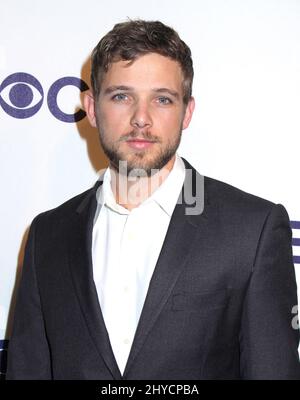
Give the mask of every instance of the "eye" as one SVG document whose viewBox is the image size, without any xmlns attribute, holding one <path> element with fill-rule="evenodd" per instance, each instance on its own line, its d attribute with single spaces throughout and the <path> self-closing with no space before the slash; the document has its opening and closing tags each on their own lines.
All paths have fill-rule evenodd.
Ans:
<svg viewBox="0 0 300 400">
<path fill-rule="evenodd" d="M 119 94 L 115 94 L 112 98 L 113 101 L 120 102 L 124 101 L 128 99 L 127 95 L 122 93 L 117 93 Z"/>
<path fill-rule="evenodd" d="M 166 105 L 172 104 L 173 102 L 170 98 L 163 96 L 162 96 L 157 99 L 159 104 Z"/>
<path fill-rule="evenodd" d="M 16 73 L 9 76 L 3 81 L 0 87 L 0 104 L 6 113 L 15 118 L 23 119 L 28 118 L 35 114 L 42 106 L 44 94 L 43 89 L 40 83 L 36 78 L 29 74 L 19 72 L 21 73 Z"/>
</svg>

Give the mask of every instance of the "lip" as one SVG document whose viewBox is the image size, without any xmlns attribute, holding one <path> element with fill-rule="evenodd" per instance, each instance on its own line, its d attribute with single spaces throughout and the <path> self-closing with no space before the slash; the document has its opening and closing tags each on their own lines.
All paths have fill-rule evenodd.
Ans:
<svg viewBox="0 0 300 400">
<path fill-rule="evenodd" d="M 127 140 L 126 142 L 131 148 L 138 149 L 144 149 L 150 147 L 156 142 L 154 142 L 141 139 L 130 139 L 132 140 Z"/>
</svg>

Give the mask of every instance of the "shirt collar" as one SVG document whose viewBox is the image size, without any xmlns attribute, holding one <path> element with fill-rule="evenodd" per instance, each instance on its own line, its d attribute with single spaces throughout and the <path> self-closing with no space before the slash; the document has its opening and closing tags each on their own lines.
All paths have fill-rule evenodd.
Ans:
<svg viewBox="0 0 300 400">
<path fill-rule="evenodd" d="M 183 161 L 180 156 L 176 153 L 173 167 L 161 185 L 144 201 L 137 207 L 143 206 L 151 202 L 155 202 L 157 204 L 171 217 L 181 191 L 185 177 L 185 166 Z M 128 214 L 131 212 L 116 202 L 111 186 L 111 170 L 108 166 L 103 176 L 103 183 L 98 198 L 98 203 L 104 204 L 111 209 L 121 214 Z"/>
</svg>

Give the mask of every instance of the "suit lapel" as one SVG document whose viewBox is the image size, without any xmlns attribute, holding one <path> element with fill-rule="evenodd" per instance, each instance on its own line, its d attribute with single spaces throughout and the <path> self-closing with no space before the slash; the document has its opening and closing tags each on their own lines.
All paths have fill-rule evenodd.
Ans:
<svg viewBox="0 0 300 400">
<path fill-rule="evenodd" d="M 95 187 L 89 191 L 86 197 L 78 208 L 74 216 L 74 220 L 69 239 L 70 268 L 75 288 L 82 312 L 92 338 L 98 351 L 114 379 L 121 379 L 121 375 L 112 350 L 100 306 L 96 289 L 93 278 L 92 256 L 91 254 L 93 221 L 97 206 L 96 197 L 96 191 L 103 181 L 97 181 Z"/>
<path fill-rule="evenodd" d="M 207 226 L 208 218 L 211 209 L 207 194 L 204 190 L 204 177 L 199 174 L 187 161 L 183 159 L 186 166 L 192 173 L 192 178 L 191 182 L 186 178 L 181 195 L 181 204 L 177 204 L 174 210 L 163 245 L 149 287 L 139 322 L 124 373 L 125 377 L 133 363 L 135 358 L 141 349 L 148 334 L 157 320 L 173 289 L 191 254 L 191 250 L 197 233 L 199 247 L 200 246 L 199 237 L 205 239 L 205 230 Z M 191 198 L 191 194 L 198 193 L 198 201 L 203 202 L 200 206 L 201 212 L 197 215 L 187 215 L 186 210 L 191 207 L 191 203 L 187 204 L 186 199 Z M 196 185 L 199 185 L 196 192 Z M 201 229 L 204 234 L 201 236 Z M 186 194 L 189 190 L 189 195 Z"/>
</svg>

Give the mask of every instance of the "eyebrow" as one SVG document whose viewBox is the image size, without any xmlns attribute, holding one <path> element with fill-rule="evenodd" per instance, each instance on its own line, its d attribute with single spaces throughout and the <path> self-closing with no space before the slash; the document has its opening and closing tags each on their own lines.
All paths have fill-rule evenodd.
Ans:
<svg viewBox="0 0 300 400">
<path fill-rule="evenodd" d="M 180 97 L 178 92 L 172 90 L 167 88 L 158 88 L 153 90 L 155 91 L 153 92 L 160 93 L 167 93 L 174 97 L 174 98 L 179 99 L 179 97 Z"/>
<path fill-rule="evenodd" d="M 134 90 L 134 88 L 129 86 L 119 85 L 115 85 L 117 86 L 110 86 L 105 89 L 104 94 L 104 95 L 108 95 L 116 91 L 129 91 L 133 92 Z M 168 88 L 156 88 L 152 90 L 154 91 L 152 92 L 159 93 L 167 93 L 174 97 L 174 98 L 178 99 L 180 98 L 179 93 Z"/>
<path fill-rule="evenodd" d="M 110 94 L 116 91 L 133 91 L 133 87 L 126 86 L 122 85 L 118 86 L 111 86 L 106 88 L 104 92 L 105 95 Z"/>
</svg>

